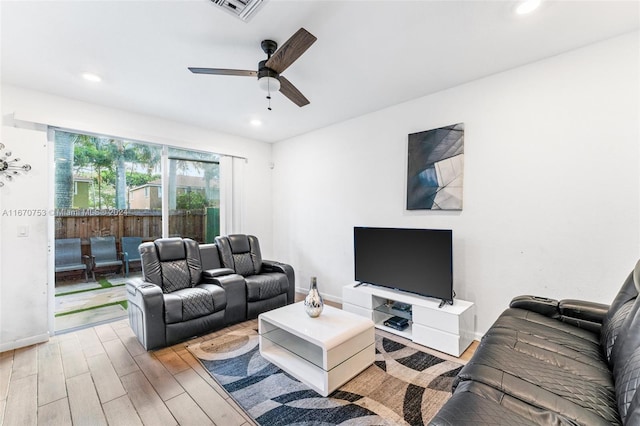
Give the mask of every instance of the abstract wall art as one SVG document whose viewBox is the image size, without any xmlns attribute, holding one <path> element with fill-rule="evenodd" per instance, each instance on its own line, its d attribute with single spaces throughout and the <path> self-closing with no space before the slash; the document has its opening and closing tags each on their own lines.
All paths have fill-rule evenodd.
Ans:
<svg viewBox="0 0 640 426">
<path fill-rule="evenodd" d="M 408 143 L 407 210 L 413 210 L 427 209 L 432 210 L 462 210 L 463 192 L 464 136 L 464 123 L 457 124 L 417 133 L 409 134 Z"/>
</svg>

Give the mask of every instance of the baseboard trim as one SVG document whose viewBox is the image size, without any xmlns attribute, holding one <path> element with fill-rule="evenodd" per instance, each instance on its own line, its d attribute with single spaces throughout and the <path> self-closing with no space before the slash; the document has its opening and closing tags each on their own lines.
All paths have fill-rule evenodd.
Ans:
<svg viewBox="0 0 640 426">
<path fill-rule="evenodd" d="M 330 295 L 324 294 L 321 290 L 320 293 L 323 299 L 326 300 L 336 303 L 341 305 L 342 303 L 342 299 L 343 298 Z M 304 295 L 308 294 L 309 290 L 308 288 L 304 288 L 296 287 L 296 292 L 300 294 Z"/>
<path fill-rule="evenodd" d="M 49 340 L 50 337 L 49 332 L 45 333 L 14 341 L 0 344 L 0 352 L 3 352 L 24 347 L 39 343 L 46 342 Z"/>
</svg>

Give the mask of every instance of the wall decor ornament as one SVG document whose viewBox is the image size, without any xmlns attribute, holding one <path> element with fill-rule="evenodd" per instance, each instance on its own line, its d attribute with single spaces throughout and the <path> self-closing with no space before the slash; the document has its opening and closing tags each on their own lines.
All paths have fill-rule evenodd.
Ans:
<svg viewBox="0 0 640 426">
<path fill-rule="evenodd" d="M 462 210 L 463 192 L 464 138 L 464 123 L 457 124 L 408 135 L 407 199 L 407 210 L 418 210 L 422 209 L 435 210 Z"/>
<path fill-rule="evenodd" d="M 11 158 L 12 152 L 8 150 L 5 150 L 5 145 L 0 142 L 0 178 L 2 178 L 8 182 L 12 181 L 14 177 L 27 172 L 31 170 L 31 166 L 28 164 L 20 164 L 20 158 Z M 0 179 L 0 187 L 4 186 L 4 182 Z"/>
</svg>

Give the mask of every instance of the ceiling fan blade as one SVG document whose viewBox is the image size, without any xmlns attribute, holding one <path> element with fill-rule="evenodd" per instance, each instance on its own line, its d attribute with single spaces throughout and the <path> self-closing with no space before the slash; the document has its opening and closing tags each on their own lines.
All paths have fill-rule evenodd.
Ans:
<svg viewBox="0 0 640 426">
<path fill-rule="evenodd" d="M 303 54 L 303 53 L 318 39 L 302 27 L 297 32 L 286 41 L 267 61 L 265 65 L 278 73 L 282 73 L 287 68 Z"/>
<path fill-rule="evenodd" d="M 293 102 L 300 107 L 302 107 L 310 103 L 310 101 L 289 81 L 285 77 L 281 76 L 279 78 L 281 85 L 279 91 L 285 96 Z"/>
<path fill-rule="evenodd" d="M 226 75 L 235 76 L 253 76 L 253 77 L 257 76 L 257 71 L 243 70 L 229 69 L 207 68 L 198 68 L 190 67 L 188 68 L 192 73 L 199 74 Z"/>
</svg>

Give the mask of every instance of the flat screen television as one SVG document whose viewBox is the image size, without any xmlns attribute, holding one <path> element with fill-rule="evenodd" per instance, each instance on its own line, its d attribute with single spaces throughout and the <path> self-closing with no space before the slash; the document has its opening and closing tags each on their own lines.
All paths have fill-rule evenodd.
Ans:
<svg viewBox="0 0 640 426">
<path fill-rule="evenodd" d="M 359 282 L 383 286 L 439 299 L 449 304 L 453 304 L 452 230 L 354 227 L 354 246 L 355 280 Z"/>
</svg>

